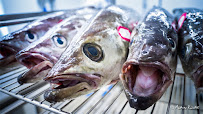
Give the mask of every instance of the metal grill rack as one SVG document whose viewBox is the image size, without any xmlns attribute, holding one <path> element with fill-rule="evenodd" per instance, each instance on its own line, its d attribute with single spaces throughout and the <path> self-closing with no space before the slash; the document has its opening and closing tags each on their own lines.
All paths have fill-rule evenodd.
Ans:
<svg viewBox="0 0 203 114">
<path fill-rule="evenodd" d="M 22 73 L 26 71 L 26 67 L 21 67 L 14 70 L 4 74 L 0 75 L 0 91 L 18 99 L 12 104 L 1 109 L 1 114 L 6 113 L 25 103 L 29 103 L 34 105 L 43 109 L 39 112 L 42 114 L 55 113 L 79 113 L 77 114 L 84 113 L 110 113 L 108 114 L 116 113 L 116 114 L 120 113 L 124 114 L 126 113 L 131 114 L 129 113 L 146 114 L 150 113 L 156 114 L 160 113 L 161 114 L 165 114 L 163 113 L 170 114 L 178 113 L 187 114 L 198 114 L 203 113 L 203 108 L 202 110 L 203 102 L 203 96 L 199 94 L 200 95 L 195 95 L 195 89 L 192 81 L 188 78 L 183 76 L 185 74 L 176 73 L 175 80 L 173 84 L 168 88 L 166 92 L 158 102 L 146 110 L 142 111 L 138 111 L 134 109 L 130 108 L 129 104 L 126 98 L 124 93 L 123 88 L 120 82 L 112 85 L 109 85 L 100 89 L 93 93 L 88 94 L 72 100 L 67 100 L 63 102 L 55 103 L 50 103 L 44 100 L 43 95 L 44 91 L 49 88 L 48 84 L 44 82 L 40 82 L 33 84 L 29 84 L 19 85 L 17 81 L 17 77 Z M 190 106 L 191 108 L 200 107 L 197 109 L 184 109 L 180 107 L 186 107 Z"/>
<path fill-rule="evenodd" d="M 43 95 L 44 91 L 50 87 L 46 82 L 41 82 L 30 84 L 18 85 L 17 78 L 19 75 L 27 70 L 25 67 L 16 64 L 0 70 L 0 96 L 4 93 L 9 95 L 11 100 L 6 101 L 6 99 L 0 101 L 0 114 L 8 113 L 13 110 L 23 105 L 24 104 L 29 103 L 39 108 L 38 113 L 42 114 L 57 113 L 63 114 L 64 113 L 75 113 L 80 114 L 89 113 L 93 114 L 97 113 L 98 114 L 102 113 L 113 114 L 111 113 L 120 114 L 135 114 L 133 113 L 142 114 L 198 114 L 203 113 L 203 94 L 196 94 L 196 92 L 192 81 L 181 73 L 176 73 L 174 82 L 170 86 L 159 101 L 155 104 L 147 109 L 148 110 L 140 111 L 136 110 L 130 107 L 123 90 L 122 84 L 119 82 L 115 84 L 104 87 L 94 92 L 87 95 L 84 95 L 75 99 L 57 103 L 50 103 L 44 100 Z M 19 15 L 10 15 L 8 20 L 18 19 L 22 18 L 27 17 L 39 16 L 40 12 L 35 14 L 31 14 L 27 15 L 23 14 L 25 16 Z M 10 22 L 1 22 L 0 26 L 3 26 L 17 24 L 26 22 L 28 21 L 24 21 L 15 20 Z M 4 16 L 0 16 L 0 20 L 6 21 Z M 195 109 L 183 109 L 188 107 L 193 108 L 198 107 Z M 27 20 L 27 18 L 24 19 Z"/>
</svg>

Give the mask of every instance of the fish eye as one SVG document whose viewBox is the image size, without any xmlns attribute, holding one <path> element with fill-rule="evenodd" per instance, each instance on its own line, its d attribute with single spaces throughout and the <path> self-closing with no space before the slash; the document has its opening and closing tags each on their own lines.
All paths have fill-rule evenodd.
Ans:
<svg viewBox="0 0 203 114">
<path fill-rule="evenodd" d="M 54 42 L 54 44 L 58 47 L 62 48 L 66 47 L 67 43 L 67 42 L 66 38 L 62 35 L 54 35 L 52 38 Z"/>
<path fill-rule="evenodd" d="M 168 39 L 170 44 L 172 48 L 172 51 L 175 51 L 176 47 L 175 41 L 173 39 L 169 38 Z"/>
<path fill-rule="evenodd" d="M 25 38 L 30 42 L 35 42 L 33 41 L 37 40 L 37 36 L 33 33 L 30 31 L 26 31 L 25 34 Z"/>
<path fill-rule="evenodd" d="M 84 43 L 83 50 L 84 54 L 90 59 L 93 61 L 98 62 L 102 60 L 103 58 L 103 52 L 101 48 L 98 44 L 92 43 L 86 43 L 85 45 Z"/>
</svg>

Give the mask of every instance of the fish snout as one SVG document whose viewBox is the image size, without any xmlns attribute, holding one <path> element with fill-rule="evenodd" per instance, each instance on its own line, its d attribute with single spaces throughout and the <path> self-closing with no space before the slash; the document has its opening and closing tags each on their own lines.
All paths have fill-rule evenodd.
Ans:
<svg viewBox="0 0 203 114">
<path fill-rule="evenodd" d="M 15 55 L 17 53 L 18 49 L 13 46 L 7 45 L 3 43 L 0 42 L 0 53 L 3 57 L 7 57 L 11 55 Z"/>
<path fill-rule="evenodd" d="M 169 51 L 165 48 L 160 47 L 151 45 L 147 45 L 145 44 L 142 49 L 140 54 L 140 58 L 138 58 L 142 61 L 147 61 L 145 62 L 150 61 L 158 61 L 162 59 L 163 57 L 167 56 L 167 52 Z"/>
<path fill-rule="evenodd" d="M 17 55 L 16 56 L 17 61 L 18 61 L 23 65 L 30 69 L 31 68 L 40 63 L 44 61 L 45 61 L 49 60 L 44 56 L 38 53 L 34 53 L 26 52 L 25 53 L 21 53 Z"/>
<path fill-rule="evenodd" d="M 16 61 L 15 56 L 16 52 L 17 54 L 18 49 L 14 47 L 9 45 L 5 45 L 4 43 L 0 42 L 0 66 L 8 65 L 8 64 L 13 62 Z"/>
</svg>

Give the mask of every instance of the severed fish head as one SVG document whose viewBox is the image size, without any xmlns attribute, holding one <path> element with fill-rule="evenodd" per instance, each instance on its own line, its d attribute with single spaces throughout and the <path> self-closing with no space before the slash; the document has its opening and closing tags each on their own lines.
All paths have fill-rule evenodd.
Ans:
<svg viewBox="0 0 203 114">
<path fill-rule="evenodd" d="M 165 10 L 161 8 L 155 7 L 150 10 L 144 19 L 140 24 L 138 28 L 138 34 L 132 36 L 131 44 L 129 50 L 129 54 L 127 60 L 124 64 L 122 70 L 122 74 L 119 76 L 124 86 L 125 93 L 127 97 L 131 107 L 140 110 L 145 110 L 159 100 L 170 84 L 171 84 L 176 67 L 177 46 L 178 38 L 176 32 L 171 25 L 173 20 L 169 13 Z"/>
<path fill-rule="evenodd" d="M 118 78 L 122 65 L 126 59 L 128 47 L 128 43 L 120 37 L 117 31 L 117 26 L 125 26 L 127 20 L 124 18 L 125 12 L 118 7 L 114 6 L 110 6 L 102 10 L 85 26 L 81 30 L 74 38 L 71 43 L 61 56 L 59 60 L 52 69 L 49 73 L 45 79 L 47 81 L 51 84 L 51 88 L 45 92 L 44 96 L 47 101 L 52 102 L 58 102 L 62 101 L 66 99 L 70 99 L 89 93 L 98 89 L 103 86 L 107 85 L 113 80 L 118 79 Z M 122 11 L 123 13 L 119 13 Z"/>
<path fill-rule="evenodd" d="M 197 93 L 203 91 L 203 10 L 198 9 L 194 8 L 186 8 L 182 9 L 175 9 L 174 12 L 178 26 L 179 44 L 179 55 L 182 65 L 184 71 L 186 75 L 187 76 L 191 78 L 194 82 L 197 92 Z"/>
<path fill-rule="evenodd" d="M 81 27 L 86 21 L 86 20 L 90 18 L 92 14 L 91 15 L 79 16 L 72 16 L 68 18 L 65 19 L 51 29 L 41 38 L 37 41 L 30 45 L 26 48 L 18 53 L 16 56 L 17 60 L 23 65 L 27 67 L 29 70 L 23 74 L 18 77 L 18 82 L 21 83 L 19 84 L 36 82 L 43 79 L 47 74 L 52 67 L 58 60 L 63 51 L 65 50 L 74 36 L 79 30 Z"/>
<path fill-rule="evenodd" d="M 30 45 L 30 44 L 34 42 L 44 35 L 48 30 L 59 22 L 62 17 L 60 16 L 64 15 L 64 12 L 58 12 L 50 14 L 44 16 L 37 20 L 30 23 L 23 28 L 5 36 L 0 39 L 0 51 L 1 57 L 0 62 L 0 66 L 3 66 L 8 64 L 14 61 L 16 61 L 15 56 L 17 53 L 18 52 L 23 49 Z"/>
<path fill-rule="evenodd" d="M 16 61 L 15 56 L 20 50 L 22 50 L 27 47 L 32 43 L 36 41 L 46 34 L 46 32 L 51 28 L 60 22 L 64 19 L 71 16 L 75 15 L 79 15 L 92 14 L 97 12 L 99 10 L 93 7 L 83 7 L 81 8 L 80 8 L 64 11 L 55 12 L 41 17 L 38 19 L 30 23 L 21 29 L 14 32 L 5 36 L 0 39 L 0 66 L 3 66 L 8 64 L 14 61 Z"/>
</svg>

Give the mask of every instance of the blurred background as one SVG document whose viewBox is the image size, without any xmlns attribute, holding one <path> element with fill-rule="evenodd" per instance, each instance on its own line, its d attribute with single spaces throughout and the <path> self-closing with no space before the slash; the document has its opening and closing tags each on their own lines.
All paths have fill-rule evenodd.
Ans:
<svg viewBox="0 0 203 114">
<path fill-rule="evenodd" d="M 0 15 L 11 14 L 26 13 L 39 12 L 43 12 L 57 10 L 61 10 L 77 8 L 87 6 L 104 7 L 110 3 L 114 4 L 123 5 L 134 9 L 140 13 L 140 14 L 144 14 L 147 11 L 154 6 L 160 6 L 166 9 L 170 12 L 172 13 L 173 8 L 189 7 L 202 8 L 203 0 L 0 0 Z M 21 25 L 5 27 L 1 27 L 0 30 L 0 36 L 2 36 L 14 31 L 18 29 L 23 27 L 25 24 L 21 24 Z"/>
</svg>

